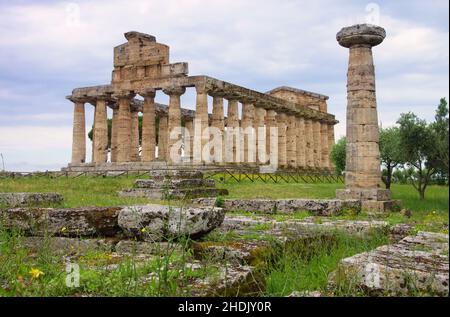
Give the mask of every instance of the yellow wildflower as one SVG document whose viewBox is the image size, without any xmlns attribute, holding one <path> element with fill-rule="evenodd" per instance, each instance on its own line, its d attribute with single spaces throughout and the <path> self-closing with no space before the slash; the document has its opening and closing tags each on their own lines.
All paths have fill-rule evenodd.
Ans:
<svg viewBox="0 0 450 317">
<path fill-rule="evenodd" d="M 144 233 L 146 232 L 146 228 L 145 227 L 141 229 L 141 232 Z"/>
<path fill-rule="evenodd" d="M 38 278 L 42 275 L 44 275 L 44 273 L 38 269 L 36 268 L 32 268 L 29 272 L 29 273 L 32 277 L 33 278 Z"/>
<path fill-rule="evenodd" d="M 61 228 L 61 232 L 65 232 L 67 229 L 68 228 L 65 227 Z"/>
</svg>

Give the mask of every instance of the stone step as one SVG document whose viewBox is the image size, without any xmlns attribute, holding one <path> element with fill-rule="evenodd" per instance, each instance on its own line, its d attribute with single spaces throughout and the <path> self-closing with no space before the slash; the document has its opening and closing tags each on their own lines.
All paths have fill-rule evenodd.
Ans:
<svg viewBox="0 0 450 317">
<path fill-rule="evenodd" d="M 195 178 L 189 179 L 173 179 L 167 178 L 169 179 L 139 179 L 135 181 L 134 186 L 136 188 L 162 189 L 164 188 L 171 189 L 181 188 L 196 187 L 215 187 L 215 181 L 210 179 Z"/>
<path fill-rule="evenodd" d="M 168 190 L 156 188 L 152 189 L 146 188 L 139 188 L 125 189 L 118 192 L 119 197 L 135 197 L 152 199 L 165 200 L 168 198 L 175 199 L 189 199 L 201 197 L 215 197 L 224 195 L 228 195 L 228 190 L 224 189 L 220 189 L 212 187 L 201 187 L 199 188 L 190 188 L 168 189 Z"/>
<path fill-rule="evenodd" d="M 150 177 L 155 180 L 159 180 L 167 178 L 176 179 L 202 179 L 204 174 L 200 171 L 180 170 L 152 170 L 148 173 Z"/>
</svg>

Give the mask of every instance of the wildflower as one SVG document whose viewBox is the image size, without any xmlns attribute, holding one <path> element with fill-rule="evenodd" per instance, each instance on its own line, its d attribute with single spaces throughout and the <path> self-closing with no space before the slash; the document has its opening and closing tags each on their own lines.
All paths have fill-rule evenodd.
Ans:
<svg viewBox="0 0 450 317">
<path fill-rule="evenodd" d="M 32 277 L 33 278 L 38 278 L 42 275 L 44 275 L 44 273 L 38 269 L 36 268 L 32 268 L 29 272 L 29 273 Z"/>
<path fill-rule="evenodd" d="M 141 229 L 141 232 L 144 233 L 146 232 L 146 228 L 145 227 Z"/>
<path fill-rule="evenodd" d="M 62 227 L 61 230 L 61 232 L 64 232 L 68 229 L 66 227 Z"/>
</svg>

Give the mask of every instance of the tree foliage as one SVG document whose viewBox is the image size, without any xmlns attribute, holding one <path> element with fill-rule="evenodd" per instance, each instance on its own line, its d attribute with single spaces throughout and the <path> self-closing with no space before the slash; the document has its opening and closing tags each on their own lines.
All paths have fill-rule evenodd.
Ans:
<svg viewBox="0 0 450 317">
<path fill-rule="evenodd" d="M 345 170 L 346 160 L 346 137 L 341 137 L 333 146 L 331 153 L 331 158 L 335 166 L 336 173 L 339 175 Z"/>
<path fill-rule="evenodd" d="M 391 184 L 392 180 L 392 174 L 395 168 L 399 166 L 403 162 L 401 145 L 400 138 L 400 132 L 398 127 L 393 127 L 389 128 L 380 130 L 380 138 L 379 142 L 381 163 L 384 165 L 385 169 L 383 172 L 383 177 L 382 179 L 387 189 L 390 189 Z"/>
</svg>

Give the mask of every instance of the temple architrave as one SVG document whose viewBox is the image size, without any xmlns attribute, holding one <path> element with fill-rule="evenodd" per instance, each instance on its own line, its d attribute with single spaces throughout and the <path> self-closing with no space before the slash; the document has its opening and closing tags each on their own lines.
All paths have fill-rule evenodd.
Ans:
<svg viewBox="0 0 450 317">
<path fill-rule="evenodd" d="M 228 167 L 269 165 L 276 159 L 278 168 L 285 169 L 305 170 L 323 173 L 333 173 L 333 168 L 330 158 L 330 153 L 334 140 L 334 125 L 338 122 L 333 115 L 327 112 L 327 96 L 290 87 L 280 87 L 263 93 L 203 75 L 188 76 L 188 63 L 169 63 L 169 46 L 157 42 L 154 36 L 132 31 L 124 34 L 127 42 L 114 48 L 114 67 L 110 84 L 74 89 L 68 98 L 74 105 L 72 159 L 65 171 L 145 170 L 154 168 L 172 166 L 224 166 Z M 92 162 L 86 162 L 86 128 L 85 107 L 88 103 L 95 108 L 92 142 Z M 216 128 L 223 143 L 222 150 L 203 151 L 212 138 L 203 132 L 209 127 Z M 188 89 L 195 89 L 196 95 L 195 111 L 182 108 L 181 97 Z M 155 103 L 156 93 L 163 93 L 169 96 L 169 105 Z M 249 135 L 230 135 L 237 127 L 251 131 Z M 108 137 L 108 107 L 112 109 L 112 128 Z M 208 97 L 212 97 L 212 114 L 208 113 Z M 141 138 L 139 131 L 139 119 L 142 115 L 142 125 Z M 234 141 L 230 148 L 225 141 L 231 137 Z M 269 155 L 271 147 L 277 150 L 277 155 Z M 267 150 L 252 152 L 251 141 L 257 149 Z M 227 104 L 227 116 L 223 113 L 225 100 Z M 222 157 L 214 155 L 222 151 Z M 178 146 L 183 150 L 174 150 Z"/>
</svg>

